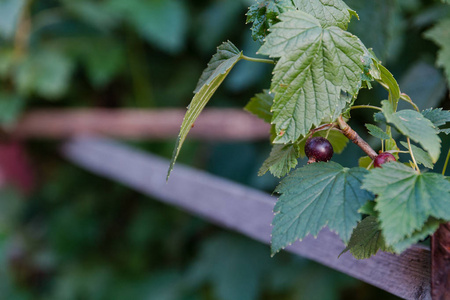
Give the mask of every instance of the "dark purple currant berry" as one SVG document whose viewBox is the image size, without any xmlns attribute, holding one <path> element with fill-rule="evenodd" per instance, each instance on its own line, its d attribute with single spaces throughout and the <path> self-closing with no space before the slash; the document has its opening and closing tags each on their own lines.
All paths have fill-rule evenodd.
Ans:
<svg viewBox="0 0 450 300">
<path fill-rule="evenodd" d="M 390 153 L 388 152 L 382 152 L 384 153 L 380 153 L 374 160 L 374 166 L 375 168 L 379 168 L 383 167 L 381 165 L 388 162 L 392 161 L 396 161 L 395 157 Z"/>
<path fill-rule="evenodd" d="M 309 160 L 308 163 L 316 162 L 320 161 L 325 162 L 329 161 L 333 155 L 334 152 L 331 144 L 326 138 L 322 137 L 314 137 L 310 138 L 306 141 L 305 148 L 305 153 Z"/>
</svg>

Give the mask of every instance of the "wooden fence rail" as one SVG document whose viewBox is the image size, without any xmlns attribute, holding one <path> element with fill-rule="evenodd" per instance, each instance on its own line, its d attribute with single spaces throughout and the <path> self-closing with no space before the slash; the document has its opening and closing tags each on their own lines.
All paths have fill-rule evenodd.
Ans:
<svg viewBox="0 0 450 300">
<path fill-rule="evenodd" d="M 150 154 L 137 151 L 113 141 L 99 138 L 79 137 L 64 143 L 61 151 L 64 157 L 76 164 L 92 172 L 119 182 L 163 202 L 179 207 L 219 225 L 238 232 L 264 243 L 270 243 L 272 211 L 276 199 L 260 191 L 178 164 L 175 168 L 168 183 L 165 180 L 168 165 L 168 161 Z M 430 250 L 424 247 L 414 246 L 400 255 L 380 253 L 368 260 L 356 260 L 348 252 L 337 259 L 339 253 L 345 248 L 337 235 L 324 228 L 316 239 L 309 237 L 290 246 L 286 250 L 318 262 L 364 281 L 405 299 L 430 299 Z"/>
<path fill-rule="evenodd" d="M 129 139 L 165 139 L 177 137 L 186 109 L 155 109 L 149 110 L 92 108 L 90 109 L 45 109 L 33 110 L 25 113 L 17 123 L 5 132 L 17 138 L 61 139 L 82 134 L 92 134 Z M 195 139 L 247 141 L 264 139 L 268 140 L 270 125 L 247 112 L 242 109 L 224 108 L 219 109 L 209 108 L 204 110 L 197 120 L 189 135 L 190 139 Z"/>
</svg>

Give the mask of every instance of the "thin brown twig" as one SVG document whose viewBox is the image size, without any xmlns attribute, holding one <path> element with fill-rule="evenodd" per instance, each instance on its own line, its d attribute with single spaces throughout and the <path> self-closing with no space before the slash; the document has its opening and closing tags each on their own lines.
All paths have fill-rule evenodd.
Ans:
<svg viewBox="0 0 450 300">
<path fill-rule="evenodd" d="M 370 145 L 357 134 L 344 120 L 342 116 L 341 115 L 338 119 L 338 123 L 342 133 L 350 140 L 355 144 L 361 148 L 372 160 L 376 158 L 378 156 L 376 152 L 372 149 Z"/>
</svg>

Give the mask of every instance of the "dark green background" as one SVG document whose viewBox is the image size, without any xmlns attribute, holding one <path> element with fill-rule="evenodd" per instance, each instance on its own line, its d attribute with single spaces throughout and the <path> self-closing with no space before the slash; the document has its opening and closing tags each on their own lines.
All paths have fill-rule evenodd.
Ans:
<svg viewBox="0 0 450 300">
<path fill-rule="evenodd" d="M 176 209 L 166 206 L 115 183 L 92 175 L 68 163 L 58 156 L 58 142 L 33 140 L 25 142 L 39 185 L 30 195 L 25 196 L 13 186 L 2 188 L 0 201 L 0 299 L 133 299 L 186 300 L 215 299 L 219 300 L 286 299 L 396 299 L 382 291 L 304 259 L 283 253 L 270 259 L 268 247 L 216 227 Z M 247 7 L 254 2 L 249 0 L 203 0 L 199 1 L 155 0 L 33 0 L 0 0 L 0 123 L 6 131 L 23 112 L 34 108 L 57 107 L 61 108 L 80 107 L 137 108 L 186 107 L 203 69 L 221 41 L 230 40 L 249 56 L 254 56 L 259 46 L 250 36 L 250 25 L 245 23 Z M 449 7 L 437 1 L 402 0 L 351 0 L 346 3 L 358 12 L 361 21 L 353 20 L 349 29 L 370 46 L 398 80 L 402 91 L 408 93 L 421 108 L 445 106 L 449 110 L 448 91 L 442 70 L 435 68 L 437 46 L 422 36 L 439 18 L 449 15 Z M 272 191 L 278 180 L 268 175 L 259 178 L 256 173 L 270 150 L 269 142 L 247 143 L 218 143 L 193 141 L 188 138 L 178 161 L 263 190 Z M 212 99 L 210 106 L 242 108 L 253 95 L 270 86 L 271 67 L 241 60 Z M 172 140 L 165 142 L 143 141 L 126 143 L 169 158 L 174 144 Z M 365 135 L 364 122 L 372 120 L 371 112 L 355 111 L 351 125 L 376 147 L 378 142 Z M 347 166 L 355 166 L 362 151 L 350 144 L 345 152 L 332 158 Z M 377 104 L 388 95 L 377 86 L 374 90 L 361 92 L 359 103 Z M 443 143 L 443 153 L 450 147 L 448 137 Z M 435 168 L 439 172 L 442 167 L 442 158 Z"/>
</svg>

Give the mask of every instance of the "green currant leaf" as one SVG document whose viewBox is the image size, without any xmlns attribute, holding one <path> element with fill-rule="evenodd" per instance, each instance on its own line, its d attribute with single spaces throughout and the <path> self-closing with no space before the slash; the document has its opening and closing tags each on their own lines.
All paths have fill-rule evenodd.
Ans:
<svg viewBox="0 0 450 300">
<path fill-rule="evenodd" d="M 372 124 L 365 124 L 366 128 L 369 130 L 369 134 L 370 134 L 373 136 L 382 140 L 389 140 L 391 137 L 386 133 L 379 127 Z"/>
<path fill-rule="evenodd" d="M 263 44 L 264 39 L 268 33 L 268 29 L 273 25 L 279 22 L 278 15 L 286 11 L 296 9 L 293 5 L 291 0 L 260 0 L 250 6 L 248 11 L 246 15 L 247 15 L 246 23 L 253 23 L 251 28 L 252 32 L 252 37 L 255 41 L 257 40 Z"/>
<path fill-rule="evenodd" d="M 400 97 L 400 89 L 398 84 L 393 75 L 382 65 L 377 63 L 378 64 L 376 64 L 380 72 L 380 77 L 378 81 L 389 93 L 389 100 L 392 102 L 396 102 Z"/>
<path fill-rule="evenodd" d="M 296 145 L 292 144 L 281 145 L 279 144 L 273 144 L 271 152 L 269 156 L 264 162 L 258 173 L 259 177 L 263 175 L 269 170 L 275 177 L 281 177 L 289 173 L 291 169 L 297 167 L 299 154 Z"/>
<path fill-rule="evenodd" d="M 411 149 L 415 158 L 416 162 L 419 164 L 421 164 L 427 168 L 432 169 L 434 168 L 434 165 L 428 153 L 422 149 L 416 146 L 411 144 Z M 400 142 L 404 148 L 409 149 L 408 144 L 405 142 Z"/>
<path fill-rule="evenodd" d="M 444 68 L 448 83 L 450 84 L 450 30 L 449 32 L 450 24 L 450 18 L 447 18 L 440 21 L 432 28 L 425 33 L 425 37 L 435 42 L 441 48 L 438 52 L 437 59 L 437 65 Z"/>
<path fill-rule="evenodd" d="M 378 195 L 376 199 L 376 209 L 379 213 L 379 218 L 386 242 L 391 245 L 410 237 L 414 232 L 422 228 L 429 217 L 433 217 L 445 220 L 450 220 L 450 183 L 446 180 L 444 176 L 436 173 L 424 173 L 420 174 L 411 168 L 397 162 L 391 162 L 383 164 L 382 168 L 373 168 L 364 178 L 362 188 L 366 189 L 371 192 Z"/>
<path fill-rule="evenodd" d="M 9 39 L 13 37 L 20 17 L 21 13 L 26 5 L 26 0 L 2 0 L 0 3 L 0 37 L 5 39 Z"/>
<path fill-rule="evenodd" d="M 346 5 L 344 1 L 340 0 L 293 0 L 294 4 L 298 9 L 307 13 L 313 16 L 318 19 L 323 27 L 336 26 L 342 29 L 346 30 L 352 16 L 358 17 L 355 11 L 351 9 Z"/>
<path fill-rule="evenodd" d="M 376 112 L 378 113 L 374 113 L 373 118 L 374 116 L 374 121 L 378 123 L 384 124 L 388 123 L 387 122 L 386 118 L 382 112 Z"/>
<path fill-rule="evenodd" d="M 50 49 L 46 49 L 31 53 L 18 67 L 14 78 L 14 79 L 20 94 L 25 95 L 29 95 L 34 93 L 48 99 L 55 99 L 63 96 L 67 91 L 70 85 L 70 79 L 74 70 L 74 62 L 68 57 L 59 52 Z"/>
<path fill-rule="evenodd" d="M 263 93 L 259 93 L 252 97 L 248 104 L 244 107 L 244 109 L 262 119 L 268 123 L 270 123 L 272 118 L 271 105 L 272 107 L 273 101 L 273 95 L 268 92 L 270 91 L 266 90 L 263 90 Z"/>
<path fill-rule="evenodd" d="M 232 43 L 228 41 L 221 44 L 217 49 L 217 53 L 213 55 L 211 59 L 208 63 L 207 68 L 203 72 L 200 78 L 194 91 L 195 94 L 199 93 L 200 89 L 206 85 L 210 85 L 216 78 L 223 74 L 227 74 L 237 61 L 241 59 L 242 52 Z"/>
<path fill-rule="evenodd" d="M 368 200 L 358 211 L 359 213 L 368 215 L 372 216 L 376 216 L 378 215 L 376 211 L 375 210 L 375 206 L 376 202 L 371 200 Z"/>
<path fill-rule="evenodd" d="M 423 111 L 422 110 L 422 115 L 426 118 L 428 119 L 437 127 L 444 125 L 448 122 L 450 122 L 450 111 L 448 110 L 442 110 L 442 108 L 438 108 L 434 109 L 430 108 Z"/>
<path fill-rule="evenodd" d="M 398 242 L 392 244 L 391 247 L 393 251 L 399 254 L 408 248 L 412 245 L 424 239 L 428 236 L 433 234 L 438 228 L 441 222 L 440 221 L 432 217 L 428 219 L 428 220 L 420 230 L 416 230 L 412 235 Z"/>
<path fill-rule="evenodd" d="M 113 18 L 113 25 L 117 24 L 116 16 L 122 16 L 130 26 L 132 26 L 136 32 L 154 46 L 159 48 L 164 51 L 171 53 L 178 53 L 182 51 L 186 42 L 189 25 L 189 19 L 187 6 L 184 1 L 176 0 L 152 1 L 131 0 L 125 1 L 120 0 L 98 1 L 68 1 L 73 2 L 92 2 L 97 4 L 107 6 L 103 9 L 97 9 L 96 13 L 97 23 L 100 18 L 99 13 L 103 11 L 111 12 L 110 18 Z M 93 19 L 93 16 L 87 18 Z"/>
<path fill-rule="evenodd" d="M 340 131 L 334 130 L 333 129 L 329 131 L 325 130 L 319 131 L 314 133 L 312 137 L 326 137 L 331 144 L 333 148 L 333 152 L 338 154 L 343 152 L 349 141 L 348 138 L 343 135 Z M 301 157 L 305 157 L 306 155 L 304 151 L 305 144 L 306 142 L 306 138 L 302 138 L 298 143 L 299 153 Z M 328 132 L 328 137 L 327 135 Z"/>
<path fill-rule="evenodd" d="M 364 259 L 369 258 L 374 255 L 380 250 L 390 252 L 392 251 L 386 244 L 381 230 L 377 221 L 377 218 L 373 216 L 368 216 L 360 222 L 354 230 L 347 246 L 340 255 L 348 251 L 357 259 Z"/>
<path fill-rule="evenodd" d="M 358 162 L 358 166 L 362 168 L 368 169 L 373 168 L 373 160 L 368 156 L 364 156 L 360 158 L 359 158 Z"/>
<path fill-rule="evenodd" d="M 449 135 L 450 133 L 450 128 L 444 128 L 446 129 L 441 129 L 440 128 L 439 133 L 443 133 L 447 135 Z"/>
<path fill-rule="evenodd" d="M 275 67 L 271 90 L 275 94 L 272 123 L 276 125 L 276 131 L 278 135 L 274 142 L 279 143 L 293 142 L 301 136 L 305 136 L 312 126 L 317 126 L 325 119 L 335 118 L 340 114 L 352 97 L 341 97 L 341 90 L 355 96 L 361 85 L 361 74 L 364 68 L 361 58 L 364 53 L 363 47 L 358 38 L 335 26 L 324 28 L 315 17 L 300 11 L 288 11 L 279 16 L 281 21 L 272 27 L 264 45 L 260 48 L 259 53 L 280 58 Z"/>
<path fill-rule="evenodd" d="M 9 93 L 1 90 L 0 95 L 0 124 L 3 128 L 8 130 L 12 128 L 16 123 L 19 118 L 24 111 L 26 106 L 26 102 L 24 98 L 14 93 Z"/>
<path fill-rule="evenodd" d="M 242 53 L 237 49 L 235 45 L 228 41 L 219 46 L 216 53 L 211 59 L 203 73 L 194 92 L 195 94 L 188 108 L 182 123 L 179 135 L 176 142 L 167 176 L 168 178 L 172 170 L 185 139 L 193 124 L 209 100 L 231 70 L 234 65 L 241 59 Z"/>
<path fill-rule="evenodd" d="M 348 241 L 352 231 L 361 217 L 357 210 L 365 203 L 374 197 L 371 193 L 361 188 L 361 179 L 368 171 L 361 168 L 348 169 L 334 162 L 317 162 L 305 166 L 294 171 L 288 176 L 282 180 L 276 191 L 281 195 L 274 209 L 275 215 L 273 220 L 272 241 L 272 254 L 297 240 L 302 239 L 308 234 L 317 235 L 324 226 L 328 226 L 332 230 L 336 231 L 344 241 Z"/>
<path fill-rule="evenodd" d="M 200 286 L 202 282 L 210 282 L 212 288 L 208 293 L 210 299 L 233 300 L 240 300 L 261 299 L 261 292 L 264 276 L 269 270 L 273 270 L 270 265 L 276 263 L 267 254 L 267 249 L 265 245 L 241 236 L 223 233 L 221 234 L 216 234 L 204 240 L 200 246 L 197 257 L 193 261 L 187 269 L 184 277 L 191 286 Z M 198 299 L 184 296 L 167 296 L 167 292 L 164 296 L 156 297 L 147 297 L 147 299 L 165 300 Z M 176 285 L 172 282 L 172 289 Z"/>
<path fill-rule="evenodd" d="M 388 101 L 384 100 L 382 103 L 383 114 L 384 114 L 388 122 L 394 125 L 398 131 L 418 143 L 429 153 L 433 163 L 435 163 L 439 158 L 441 146 L 441 141 L 432 122 L 417 111 L 407 109 L 396 112 L 395 113 L 392 104 Z"/>
</svg>

